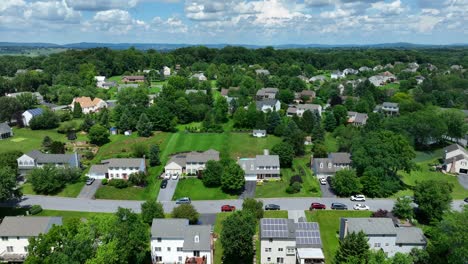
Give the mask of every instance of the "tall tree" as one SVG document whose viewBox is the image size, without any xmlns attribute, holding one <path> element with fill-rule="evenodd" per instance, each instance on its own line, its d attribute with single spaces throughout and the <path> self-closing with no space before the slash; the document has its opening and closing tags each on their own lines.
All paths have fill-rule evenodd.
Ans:
<svg viewBox="0 0 468 264">
<path fill-rule="evenodd" d="M 346 237 L 339 241 L 339 247 L 337 252 L 335 256 L 335 263 L 366 263 L 369 253 L 369 247 L 366 236 L 362 231 L 358 233 L 349 233 Z"/>
<path fill-rule="evenodd" d="M 153 200 L 148 200 L 141 205 L 141 214 L 142 220 L 146 223 L 151 224 L 153 219 L 158 218 L 165 218 L 164 210 L 162 204 Z"/>
<path fill-rule="evenodd" d="M 16 172 L 13 168 L 6 166 L 4 167 L 0 166 L 0 201 L 5 201 L 14 198 L 19 198 L 22 196 L 21 192 L 17 186 Z"/>
<path fill-rule="evenodd" d="M 227 121 L 227 116 L 229 108 L 229 106 L 225 98 L 223 97 L 218 97 L 215 102 L 214 109 L 214 113 L 215 121 L 218 123 L 223 123 Z"/>
<path fill-rule="evenodd" d="M 160 156 L 160 149 L 158 145 L 150 145 L 148 159 L 149 157 L 150 165 L 152 166 L 156 166 L 161 165 Z"/>
<path fill-rule="evenodd" d="M 272 111 L 274 112 L 269 112 L 267 115 L 267 119 L 266 121 L 267 125 L 266 127 L 267 133 L 272 134 L 273 134 L 277 126 L 281 123 L 281 119 L 279 115 L 276 111 Z"/>
<path fill-rule="evenodd" d="M 250 213 L 253 215 L 258 219 L 259 219 L 263 218 L 264 214 L 263 203 L 262 201 L 257 201 L 256 199 L 252 198 L 245 198 L 242 205 L 242 210 Z"/>
<path fill-rule="evenodd" d="M 227 166 L 225 166 L 223 175 L 222 176 L 221 180 L 221 184 L 223 191 L 230 193 L 239 193 L 244 187 L 245 183 L 244 172 L 240 166 L 236 163 L 234 161 L 230 161 Z"/>
<path fill-rule="evenodd" d="M 152 135 L 152 124 L 148 118 L 145 113 L 142 113 L 139 118 L 136 128 L 138 132 L 139 136 L 146 137 L 148 137 Z"/>
<path fill-rule="evenodd" d="M 253 214 L 243 211 L 237 211 L 227 217 L 223 222 L 223 227 L 220 238 L 223 249 L 223 253 L 228 263 L 248 263 L 252 261 L 253 251 L 252 243 L 253 235 L 255 234 L 256 224 L 256 220 Z"/>
<path fill-rule="evenodd" d="M 82 112 L 82 108 L 80 103 L 76 102 L 74 104 L 73 113 L 73 117 L 76 118 L 81 118 L 83 114 Z"/>
<path fill-rule="evenodd" d="M 12 117 L 18 112 L 22 111 L 23 110 L 21 105 L 16 98 L 3 96 L 1 97 L 0 98 L 0 122 L 2 122 L 6 121 L 11 122 Z"/>
<path fill-rule="evenodd" d="M 414 214 L 413 212 L 412 201 L 410 198 L 406 197 L 399 197 L 395 203 L 392 211 L 394 215 L 402 219 L 412 219 Z"/>
<path fill-rule="evenodd" d="M 468 131 L 468 125 L 465 120 L 465 116 L 462 111 L 456 110 L 448 110 L 441 113 L 443 120 L 444 120 L 447 127 L 447 136 L 457 139 L 463 138 L 467 133 Z"/>
<path fill-rule="evenodd" d="M 339 171 L 338 171 L 334 177 L 332 177 L 331 185 L 336 194 L 340 196 L 344 197 L 360 193 L 362 189 L 362 185 L 359 180 L 354 170 L 344 169 Z"/>
<path fill-rule="evenodd" d="M 206 163 L 205 169 L 203 171 L 203 175 L 202 180 L 204 185 L 208 187 L 217 187 L 221 185 L 221 180 L 223 173 L 224 169 L 222 165 L 219 161 L 218 161 L 211 160 Z"/>
<path fill-rule="evenodd" d="M 432 221 L 441 219 L 445 211 L 449 210 L 451 205 L 452 199 L 451 193 L 454 185 L 442 181 L 432 180 L 427 180 L 418 183 L 415 187 L 414 192 L 415 202 L 418 206 L 417 216 L 419 221 L 429 223 Z"/>
<path fill-rule="evenodd" d="M 30 109 L 37 105 L 38 103 L 37 96 L 31 93 L 27 92 L 17 96 L 16 98 L 21 105 L 21 106 L 23 110 Z"/>
<path fill-rule="evenodd" d="M 172 214 L 171 214 L 173 218 L 177 218 L 188 219 L 190 224 L 195 224 L 198 222 L 199 214 L 195 208 L 192 204 L 181 204 L 173 209 Z"/>
<path fill-rule="evenodd" d="M 133 128 L 132 123 L 133 121 L 131 120 L 130 113 L 128 110 L 124 110 L 124 111 L 120 117 L 120 118 L 117 123 L 117 127 L 122 131 L 125 131 L 130 130 Z"/>
<path fill-rule="evenodd" d="M 273 146 L 272 151 L 272 153 L 278 155 L 280 160 L 280 164 L 282 168 L 291 168 L 295 153 L 293 148 L 289 143 L 285 142 L 281 142 Z"/>
<path fill-rule="evenodd" d="M 93 125 L 89 131 L 88 136 L 89 139 L 92 144 L 97 144 L 95 145 L 101 146 L 109 142 L 110 142 L 109 137 L 109 131 L 104 127 L 98 124 L 94 125 Z"/>
</svg>

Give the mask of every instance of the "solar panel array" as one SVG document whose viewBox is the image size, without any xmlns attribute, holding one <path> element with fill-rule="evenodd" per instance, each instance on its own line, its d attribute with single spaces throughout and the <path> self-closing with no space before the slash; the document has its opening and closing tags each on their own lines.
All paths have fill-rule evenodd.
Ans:
<svg viewBox="0 0 468 264">
<path fill-rule="evenodd" d="M 264 218 L 266 219 L 261 219 L 261 236 L 263 237 L 276 238 L 282 238 L 287 237 L 289 236 L 288 227 L 288 220 L 286 219 L 274 219 Z"/>
<path fill-rule="evenodd" d="M 296 229 L 301 230 L 319 230 L 319 228 L 318 223 L 314 222 L 300 222 L 296 223 Z"/>
<path fill-rule="evenodd" d="M 321 246 L 321 240 L 320 236 L 319 227 L 317 223 L 313 222 L 298 222 L 300 223 L 296 223 L 296 243 L 302 245 L 314 245 Z"/>
<path fill-rule="evenodd" d="M 40 108 L 34 108 L 36 109 L 31 109 L 27 111 L 30 112 L 31 115 L 34 116 L 41 115 L 43 112 L 44 111 Z"/>
</svg>

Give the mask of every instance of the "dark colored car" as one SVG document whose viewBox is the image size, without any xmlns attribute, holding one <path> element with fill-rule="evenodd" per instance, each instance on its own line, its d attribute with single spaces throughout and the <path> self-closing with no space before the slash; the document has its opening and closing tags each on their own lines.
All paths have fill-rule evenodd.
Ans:
<svg viewBox="0 0 468 264">
<path fill-rule="evenodd" d="M 280 206 L 275 204 L 269 204 L 265 205 L 265 210 L 280 210 Z"/>
<path fill-rule="evenodd" d="M 167 179 L 163 179 L 163 181 L 162 181 L 160 186 L 162 189 L 166 188 L 168 181 Z"/>
<path fill-rule="evenodd" d="M 221 212 L 228 212 L 235 211 L 236 209 L 236 207 L 235 206 L 227 205 L 223 205 L 221 208 Z"/>
<path fill-rule="evenodd" d="M 348 210 L 347 206 L 345 204 L 339 203 L 332 203 L 331 208 L 331 209 L 336 210 Z"/>
<path fill-rule="evenodd" d="M 464 202 L 468 203 L 468 197 L 464 199 Z"/>
<path fill-rule="evenodd" d="M 326 209 L 326 205 L 325 204 L 317 203 L 311 203 L 310 210 L 319 209 Z"/>
<path fill-rule="evenodd" d="M 96 180 L 93 178 L 88 178 L 86 181 L 86 185 L 92 185 L 92 183 Z"/>
</svg>

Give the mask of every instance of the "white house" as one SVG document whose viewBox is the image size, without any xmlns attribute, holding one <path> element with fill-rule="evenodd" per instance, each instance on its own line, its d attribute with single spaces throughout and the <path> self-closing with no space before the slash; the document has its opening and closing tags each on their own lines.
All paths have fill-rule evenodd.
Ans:
<svg viewBox="0 0 468 264">
<path fill-rule="evenodd" d="M 191 175 L 195 175 L 200 173 L 205 167 L 207 161 L 211 160 L 218 161 L 220 160 L 218 151 L 211 149 L 204 152 L 196 152 L 194 151 L 186 153 L 182 153 L 172 156 L 166 165 L 164 169 L 166 174 L 173 175 L 181 175 L 182 173 L 186 173 Z"/>
<path fill-rule="evenodd" d="M 196 80 L 203 81 L 207 81 L 207 77 L 203 74 L 205 73 L 196 73 L 192 75 L 191 78 L 198 79 Z"/>
<path fill-rule="evenodd" d="M 34 237 L 38 237 L 40 233 L 45 234 L 55 225 L 62 225 L 62 217 L 38 217 L 36 216 L 22 217 L 5 216 L 0 225 L 0 262 L 13 262 L 15 263 L 22 262 L 26 259 L 28 252 L 29 240 L 27 239 Z"/>
<path fill-rule="evenodd" d="M 29 123 L 33 117 L 38 116 L 43 114 L 43 109 L 39 108 L 34 108 L 36 109 L 32 109 L 26 110 L 22 115 L 22 119 L 24 127 L 25 126 L 29 126 Z"/>
<path fill-rule="evenodd" d="M 99 98 L 96 98 L 92 99 L 89 97 L 76 97 L 78 98 L 74 98 L 70 106 L 73 112 L 75 104 L 75 103 L 79 103 L 82 109 L 82 114 L 87 114 L 97 112 L 102 109 L 107 107 L 107 103 L 103 100 Z"/>
<path fill-rule="evenodd" d="M 244 170 L 245 174 L 245 180 L 248 181 L 278 180 L 280 179 L 280 164 L 278 155 L 269 155 L 269 152 L 266 148 L 264 151 L 264 155 L 258 155 L 254 158 L 240 158 L 238 161 L 239 166 Z"/>
<path fill-rule="evenodd" d="M 213 239 L 210 225 L 189 225 L 188 219 L 153 219 L 151 230 L 151 253 L 152 263 L 190 263 L 213 264 Z"/>
<path fill-rule="evenodd" d="M 130 175 L 136 173 L 146 173 L 146 168 L 145 159 L 141 158 L 114 158 L 112 159 L 103 160 L 100 164 L 92 165 L 87 175 L 88 177 L 98 179 L 123 179 L 127 180 Z"/>
<path fill-rule="evenodd" d="M 266 137 L 267 133 L 266 130 L 253 130 L 252 136 L 253 134 L 253 136 L 258 138 L 265 137 Z"/>
<path fill-rule="evenodd" d="M 163 68 L 163 76 L 165 77 L 169 77 L 171 74 L 171 69 L 169 67 L 165 66 Z"/>
<path fill-rule="evenodd" d="M 76 152 L 71 154 L 49 154 L 43 153 L 37 150 L 33 150 L 23 155 L 17 159 L 18 168 L 20 172 L 20 174 L 24 175 L 29 171 L 33 169 L 42 167 L 45 165 L 53 165 L 59 167 L 65 167 L 80 168 L 80 156 Z"/>
<path fill-rule="evenodd" d="M 340 239 L 344 239 L 349 233 L 357 233 L 361 231 L 365 233 L 368 239 L 368 243 L 371 249 L 376 250 L 381 250 L 390 257 L 392 257 L 397 253 L 409 253 L 414 248 L 424 249 L 427 244 L 426 238 L 420 228 L 412 227 L 396 227 L 391 218 L 341 218 L 340 223 Z"/>
<path fill-rule="evenodd" d="M 345 75 L 349 75 L 349 74 L 353 75 L 354 74 L 358 74 L 359 72 L 359 71 L 352 68 L 347 68 L 343 70 L 343 74 Z"/>
<path fill-rule="evenodd" d="M 334 79 L 345 78 L 345 73 L 338 70 L 337 71 L 333 71 L 331 74 L 331 79 Z"/>
<path fill-rule="evenodd" d="M 94 78 L 96 82 L 96 86 L 99 88 L 104 88 L 104 84 L 106 81 L 106 77 L 104 76 L 95 76 Z"/>
<path fill-rule="evenodd" d="M 270 111 L 272 112 L 274 111 L 278 112 L 281 108 L 281 104 L 279 100 L 275 99 L 267 99 L 260 101 L 256 101 L 256 106 L 257 110 L 266 113 Z"/>
<path fill-rule="evenodd" d="M 459 173 L 468 174 L 468 151 L 461 146 L 457 144 L 452 144 L 444 149 L 445 154 L 444 159 L 444 166 L 446 171 L 452 173 Z"/>
<path fill-rule="evenodd" d="M 282 263 L 301 264 L 324 263 L 325 259 L 322 248 L 319 226 L 317 222 L 306 222 L 301 219 L 297 222 L 291 219 L 273 218 L 264 218 L 260 220 L 260 230 L 259 234 L 260 240 L 260 264 Z"/>
<path fill-rule="evenodd" d="M 310 110 L 312 113 L 317 112 L 321 117 L 322 113 L 322 106 L 317 104 L 298 104 L 296 105 L 290 105 L 287 110 L 287 116 L 291 116 L 296 115 L 300 117 L 302 117 L 304 112 L 308 110 Z"/>
</svg>

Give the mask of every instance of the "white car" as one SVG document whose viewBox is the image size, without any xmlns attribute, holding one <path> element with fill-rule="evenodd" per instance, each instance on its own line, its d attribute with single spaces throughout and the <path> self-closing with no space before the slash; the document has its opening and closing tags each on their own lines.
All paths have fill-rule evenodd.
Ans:
<svg viewBox="0 0 468 264">
<path fill-rule="evenodd" d="M 370 207 L 364 204 L 357 204 L 353 206 L 353 209 L 356 210 L 370 210 Z"/>
<path fill-rule="evenodd" d="M 322 177 L 321 179 L 320 177 L 320 184 L 324 185 L 328 184 L 327 183 L 326 179 Z"/>
<path fill-rule="evenodd" d="M 173 180 L 177 180 L 178 176 L 178 174 L 173 174 L 172 177 Z"/>
<path fill-rule="evenodd" d="M 351 196 L 351 201 L 365 201 L 366 199 L 364 195 L 354 195 L 356 196 Z"/>
<path fill-rule="evenodd" d="M 171 175 L 169 173 L 165 173 L 164 175 L 164 179 L 171 179 Z"/>
</svg>

